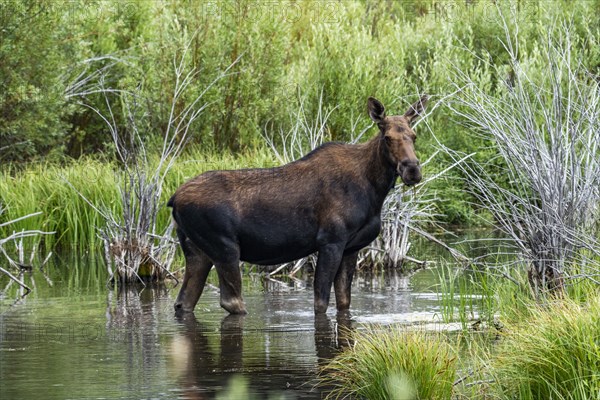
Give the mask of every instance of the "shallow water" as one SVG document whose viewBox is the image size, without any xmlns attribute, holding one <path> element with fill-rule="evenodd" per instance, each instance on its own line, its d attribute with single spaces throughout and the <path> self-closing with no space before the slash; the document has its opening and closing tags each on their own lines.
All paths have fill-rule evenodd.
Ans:
<svg viewBox="0 0 600 400">
<path fill-rule="evenodd" d="M 246 378 L 251 393 L 257 398 L 266 398 L 268 394 L 278 394 L 293 399 L 322 398 L 321 390 L 315 387 L 316 370 L 348 342 L 341 327 L 359 329 L 363 324 L 415 323 L 440 321 L 440 305 L 437 293 L 438 274 L 431 269 L 418 272 L 410 280 L 392 273 L 362 274 L 354 281 L 351 316 L 337 316 L 332 305 L 326 316 L 314 318 L 312 288 L 308 277 L 285 282 L 265 279 L 255 274 L 244 277 L 244 296 L 249 314 L 243 317 L 229 316 L 219 307 L 218 290 L 213 286 L 207 287 L 193 315 L 177 319 L 172 307 L 179 288 L 168 285 L 157 288 L 119 292 L 105 288 L 105 275 L 91 258 L 55 257 L 46 274 L 36 271 L 25 278 L 35 291 L 14 305 L 14 289 L 4 290 L 0 303 L 0 399 L 165 398 L 199 399 L 213 398 L 225 388 L 232 377 L 240 374 Z"/>
</svg>

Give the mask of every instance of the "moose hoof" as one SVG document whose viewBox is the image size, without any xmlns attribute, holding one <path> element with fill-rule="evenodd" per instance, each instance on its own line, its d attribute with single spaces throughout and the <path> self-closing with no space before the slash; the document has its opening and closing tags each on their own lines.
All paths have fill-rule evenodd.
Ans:
<svg viewBox="0 0 600 400">
<path fill-rule="evenodd" d="M 244 304 L 243 301 L 239 300 L 235 300 L 225 301 L 221 301 L 220 304 L 222 308 L 223 308 L 231 314 L 245 315 L 247 312 Z"/>
</svg>

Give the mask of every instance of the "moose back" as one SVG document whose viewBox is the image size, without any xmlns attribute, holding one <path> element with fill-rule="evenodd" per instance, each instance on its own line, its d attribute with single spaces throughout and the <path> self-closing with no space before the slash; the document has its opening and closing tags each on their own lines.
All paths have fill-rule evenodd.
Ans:
<svg viewBox="0 0 600 400">
<path fill-rule="evenodd" d="M 324 144 L 297 161 L 275 168 L 206 172 L 184 183 L 169 200 L 178 236 L 186 261 L 183 283 L 175 304 L 176 311 L 192 311 L 201 296 L 209 272 L 214 264 L 218 273 L 221 306 L 230 313 L 246 313 L 242 295 L 240 261 L 263 265 L 281 264 L 319 252 L 314 281 L 314 313 L 324 313 L 328 307 L 332 284 L 334 288 L 338 311 L 349 310 L 352 278 L 356 267 L 358 251 L 374 240 L 380 232 L 382 204 L 399 175 L 405 185 L 414 185 L 421 180 L 420 166 L 414 150 L 415 134 L 411 125 L 423 112 L 428 97 L 424 96 L 402 115 L 386 117 L 384 105 L 375 98 L 368 98 L 368 112 L 380 131 L 366 143 L 353 145 L 334 142 Z"/>
</svg>

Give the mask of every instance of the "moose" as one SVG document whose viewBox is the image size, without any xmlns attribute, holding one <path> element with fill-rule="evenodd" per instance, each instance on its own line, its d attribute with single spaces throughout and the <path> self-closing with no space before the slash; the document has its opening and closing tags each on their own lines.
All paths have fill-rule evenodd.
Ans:
<svg viewBox="0 0 600 400">
<path fill-rule="evenodd" d="M 168 202 L 175 222 L 177 235 L 185 257 L 186 266 L 182 285 L 174 306 L 177 312 L 192 312 L 200 297 L 213 264 L 218 272 L 221 307 L 232 314 L 245 314 L 246 310 L 242 295 L 242 281 L 240 261 L 261 265 L 274 265 L 296 260 L 318 252 L 314 276 L 314 312 L 318 315 L 327 311 L 333 284 L 338 312 L 350 310 L 351 287 L 359 250 L 371 243 L 379 234 L 381 227 L 381 212 L 384 201 L 399 176 L 404 184 L 410 186 L 419 183 L 422 178 L 420 165 L 414 149 L 416 135 L 411 126 L 417 118 L 423 114 L 428 97 L 424 95 L 402 115 L 386 116 L 384 104 L 371 96 L 368 100 L 368 114 L 380 129 L 376 136 L 363 144 L 325 143 L 298 160 L 276 168 L 209 171 L 197 176 L 180 186 Z"/>
</svg>

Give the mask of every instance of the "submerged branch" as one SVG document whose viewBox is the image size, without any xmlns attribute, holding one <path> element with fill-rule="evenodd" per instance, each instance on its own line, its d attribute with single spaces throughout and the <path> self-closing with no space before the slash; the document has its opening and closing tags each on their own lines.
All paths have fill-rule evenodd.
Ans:
<svg viewBox="0 0 600 400">
<path fill-rule="evenodd" d="M 10 279 L 18 284 L 24 289 L 26 290 L 26 293 L 21 297 L 23 297 L 31 292 L 31 290 L 25 283 L 21 282 L 18 278 L 13 275 L 8 271 L 5 269 L 1 267 L 0 268 L 0 272 L 1 272 L 7 275 Z"/>
</svg>

